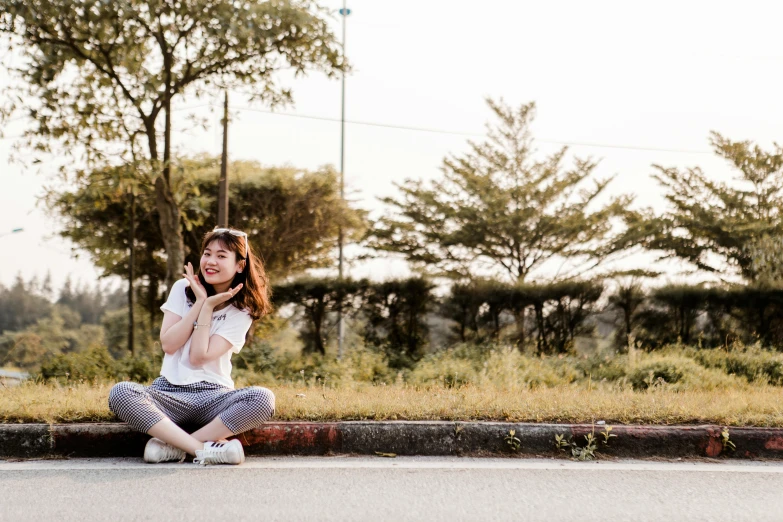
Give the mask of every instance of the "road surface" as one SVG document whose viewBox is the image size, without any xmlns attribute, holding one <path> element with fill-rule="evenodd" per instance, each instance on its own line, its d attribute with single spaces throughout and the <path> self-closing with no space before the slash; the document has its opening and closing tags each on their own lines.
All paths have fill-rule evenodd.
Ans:
<svg viewBox="0 0 783 522">
<path fill-rule="evenodd" d="M 611 461 L 584 463 L 547 459 L 482 459 L 431 457 L 272 457 L 248 459 L 241 467 L 200 467 L 189 463 L 148 465 L 137 459 L 101 459 L 0 462 L 0 521 L 52 520 L 63 521 L 120 520 L 211 521 L 228 520 L 291 521 L 440 521 L 485 520 L 494 522 L 506 520 L 595 521 L 775 521 L 783 520 L 783 463 L 738 462 L 734 463 Z"/>
</svg>

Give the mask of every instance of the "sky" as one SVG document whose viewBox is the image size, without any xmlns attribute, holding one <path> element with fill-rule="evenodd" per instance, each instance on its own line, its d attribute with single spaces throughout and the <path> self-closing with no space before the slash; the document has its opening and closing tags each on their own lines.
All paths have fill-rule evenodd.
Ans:
<svg viewBox="0 0 783 522">
<path fill-rule="evenodd" d="M 767 1 L 725 2 L 688 0 L 649 2 L 485 0 L 481 2 L 427 0 L 386 2 L 350 0 L 346 31 L 346 53 L 354 71 L 346 78 L 346 182 L 352 199 L 377 215 L 385 211 L 377 198 L 396 194 L 395 182 L 438 177 L 444 156 L 465 154 L 469 140 L 480 140 L 491 115 L 484 98 L 493 97 L 515 106 L 535 100 L 538 114 L 531 130 L 541 158 L 568 143 L 571 155 L 600 159 L 596 177 L 616 176 L 607 193 L 635 195 L 635 206 L 665 207 L 652 164 L 681 168 L 699 166 L 716 179 L 730 180 L 733 171 L 710 151 L 709 132 L 714 130 L 733 140 L 751 140 L 768 149 L 783 138 L 783 49 L 780 45 L 779 20 L 783 18 L 783 4 Z M 254 159 L 265 165 L 287 164 L 303 168 L 340 164 L 340 81 L 314 72 L 304 79 L 282 74 L 279 82 L 292 88 L 295 104 L 272 114 L 262 105 L 249 106 L 241 92 L 231 92 L 232 124 L 229 133 L 229 155 L 234 159 Z M 0 284 L 9 285 L 19 273 L 26 279 L 50 273 L 56 289 L 68 276 L 91 285 L 99 276 L 87 258 L 57 236 L 58 222 L 36 201 L 54 173 L 10 158 L 27 121 L 20 119 L 6 124 L 0 148 Z M 174 115 L 176 152 L 220 154 L 219 106 L 221 98 L 177 101 Z M 383 259 L 351 267 L 351 275 L 391 277 L 407 274 L 404 263 Z M 208 130 L 195 129 L 185 118 L 191 113 L 204 117 L 212 124 Z M 340 35 L 339 0 L 321 3 L 334 11 L 334 30 Z M 0 71 L 0 89 L 12 82 L 7 71 Z M 19 226 L 23 233 L 7 234 Z"/>
</svg>

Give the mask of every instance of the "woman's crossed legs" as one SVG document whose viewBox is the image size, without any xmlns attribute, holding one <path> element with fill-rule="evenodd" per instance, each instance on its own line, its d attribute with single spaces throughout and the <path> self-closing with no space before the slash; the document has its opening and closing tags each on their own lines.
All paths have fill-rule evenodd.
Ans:
<svg viewBox="0 0 783 522">
<path fill-rule="evenodd" d="M 149 434 L 193 455 L 204 446 L 204 442 L 218 440 L 260 426 L 275 414 L 275 398 L 271 390 L 260 387 L 252 387 L 234 390 L 218 385 L 204 382 L 181 386 L 173 385 L 160 376 L 148 388 L 133 382 L 122 382 L 115 385 L 110 392 L 109 407 L 121 419 L 135 429 Z M 203 427 L 190 434 L 180 428 L 179 424 L 195 424 Z"/>
</svg>

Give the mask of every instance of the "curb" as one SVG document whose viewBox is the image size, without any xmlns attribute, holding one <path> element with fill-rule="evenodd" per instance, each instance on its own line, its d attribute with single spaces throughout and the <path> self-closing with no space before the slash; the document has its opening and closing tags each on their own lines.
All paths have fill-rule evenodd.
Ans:
<svg viewBox="0 0 783 522">
<path fill-rule="evenodd" d="M 343 422 L 271 422 L 237 436 L 242 441 L 247 455 L 315 455 L 354 454 L 373 455 L 377 452 L 411 455 L 433 456 L 566 455 L 555 450 L 555 435 L 564 435 L 582 443 L 585 435 L 593 430 L 592 425 L 574 424 L 544 424 L 489 422 L 412 421 L 347 421 Z M 783 428 L 729 427 L 730 439 L 737 449 L 724 452 L 721 436 L 722 427 L 714 425 L 694 426 L 659 426 L 613 425 L 610 444 L 600 449 L 603 456 L 630 458 L 679 458 L 718 457 L 752 459 L 783 459 Z M 0 424 L 0 458 L 125 457 L 140 457 L 149 436 L 135 431 L 124 424 L 114 423 L 76 424 Z M 521 444 L 518 452 L 513 452 L 504 439 L 512 429 Z M 604 426 L 595 426 L 597 436 Z"/>
</svg>

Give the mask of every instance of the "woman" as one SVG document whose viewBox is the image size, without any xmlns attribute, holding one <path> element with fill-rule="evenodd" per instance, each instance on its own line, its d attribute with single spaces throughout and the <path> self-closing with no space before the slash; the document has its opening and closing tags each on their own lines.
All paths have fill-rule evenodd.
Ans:
<svg viewBox="0 0 783 522">
<path fill-rule="evenodd" d="M 151 462 L 182 461 L 187 453 L 195 457 L 194 464 L 240 464 L 245 461 L 242 446 L 238 440 L 226 441 L 226 437 L 257 427 L 272 418 L 275 408 L 275 395 L 267 388 L 253 387 L 235 390 L 231 375 L 231 355 L 240 351 L 252 322 L 271 311 L 268 280 L 262 263 L 251 251 L 246 233 L 231 229 L 217 228 L 205 235 L 202 243 L 199 273 L 195 275 L 190 262 L 185 268 L 184 278 L 173 284 L 168 299 L 161 309 L 164 313 L 160 336 L 164 357 L 160 375 L 148 388 L 133 382 L 120 382 L 111 389 L 108 406 L 117 416 L 135 429 L 153 435 L 145 448 L 144 461 Z M 191 434 L 180 428 L 180 424 L 197 425 L 201 428 Z"/>
</svg>

